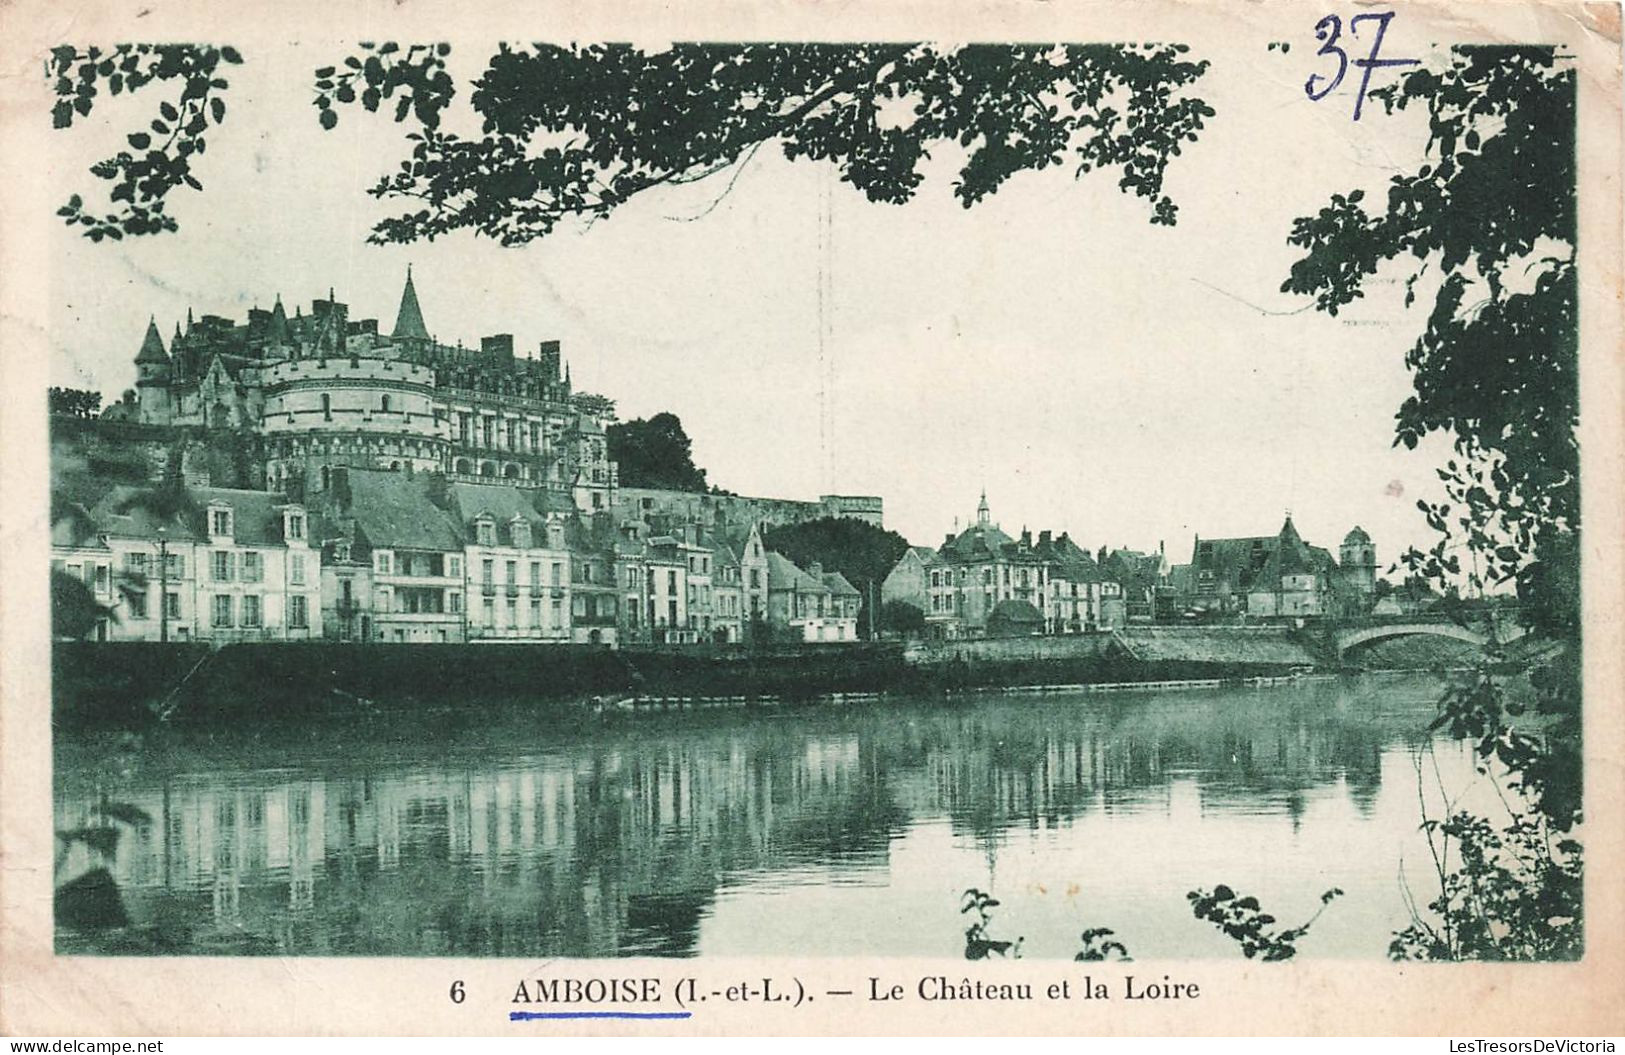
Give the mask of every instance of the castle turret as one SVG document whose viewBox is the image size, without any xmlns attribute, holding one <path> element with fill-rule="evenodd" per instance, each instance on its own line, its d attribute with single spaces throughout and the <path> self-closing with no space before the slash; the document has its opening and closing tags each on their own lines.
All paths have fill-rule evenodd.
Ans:
<svg viewBox="0 0 1625 1055">
<path fill-rule="evenodd" d="M 270 347 L 287 347 L 290 343 L 288 321 L 279 293 L 272 310 L 267 332 L 267 342 Z"/>
<path fill-rule="evenodd" d="M 165 349 L 154 318 L 151 318 L 135 361 L 137 369 L 137 387 L 141 419 L 146 422 L 165 423 L 169 422 L 171 360 Z"/>
</svg>

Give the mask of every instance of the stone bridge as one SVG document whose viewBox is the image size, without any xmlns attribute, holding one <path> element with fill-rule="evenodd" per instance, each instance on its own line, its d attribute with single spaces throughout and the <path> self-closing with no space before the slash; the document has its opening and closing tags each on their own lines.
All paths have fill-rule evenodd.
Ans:
<svg viewBox="0 0 1625 1055">
<path fill-rule="evenodd" d="M 1465 624 L 1443 616 L 1427 616 L 1423 615 L 1342 623 L 1331 629 L 1327 642 L 1340 660 L 1348 651 L 1373 642 L 1399 637 L 1425 635 L 1444 637 L 1482 646 L 1493 641 L 1504 644 L 1523 636 L 1527 629 L 1518 623 L 1516 609 L 1501 609 L 1490 614 L 1471 617 Z"/>
</svg>

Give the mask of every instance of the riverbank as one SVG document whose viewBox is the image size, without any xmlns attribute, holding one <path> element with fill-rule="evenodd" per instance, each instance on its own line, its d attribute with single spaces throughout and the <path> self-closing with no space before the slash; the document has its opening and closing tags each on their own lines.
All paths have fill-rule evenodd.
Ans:
<svg viewBox="0 0 1625 1055">
<path fill-rule="evenodd" d="M 1315 661 L 1309 648 L 1286 631 L 1135 628 L 1114 633 L 1069 637 L 963 641 L 911 646 L 895 642 L 784 645 L 765 648 L 734 646 L 629 646 L 358 645 L 322 642 L 236 644 L 213 650 L 201 643 L 59 643 L 53 651 L 53 720 L 62 725 L 131 726 L 163 718 L 182 722 L 244 721 L 506 702 L 543 706 L 668 707 L 685 700 L 717 705 L 873 698 L 889 694 L 925 695 L 1004 690 L 1012 686 L 1074 688 L 1240 684 L 1304 673 Z"/>
</svg>

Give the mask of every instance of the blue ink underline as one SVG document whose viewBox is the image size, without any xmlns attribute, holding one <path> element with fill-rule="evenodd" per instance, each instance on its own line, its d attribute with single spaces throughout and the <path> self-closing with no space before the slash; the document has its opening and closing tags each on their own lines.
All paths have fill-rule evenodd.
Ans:
<svg viewBox="0 0 1625 1055">
<path fill-rule="evenodd" d="M 509 1016 L 511 1022 L 539 1020 L 600 1019 L 655 1020 L 687 1019 L 693 1016 L 691 1011 L 660 1012 L 584 1011 L 535 1012 L 531 1011 L 510 1011 Z"/>
</svg>

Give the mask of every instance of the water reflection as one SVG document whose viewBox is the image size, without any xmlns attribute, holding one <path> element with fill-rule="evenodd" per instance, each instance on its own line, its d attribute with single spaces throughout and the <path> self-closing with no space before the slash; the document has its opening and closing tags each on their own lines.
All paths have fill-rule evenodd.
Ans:
<svg viewBox="0 0 1625 1055">
<path fill-rule="evenodd" d="M 819 913 L 817 892 L 852 884 L 899 897 L 929 870 L 950 890 L 978 882 L 940 854 L 918 863 L 901 851 L 944 824 L 952 846 L 993 867 L 1011 847 L 1064 846 L 1075 824 L 1173 813 L 1176 789 L 1196 789 L 1195 822 L 1187 825 L 1192 847 L 1223 836 L 1233 818 L 1274 818 L 1296 832 L 1314 795 L 1336 793 L 1369 821 L 1382 788 L 1385 755 L 1420 744 L 1435 695 L 1429 683 L 1367 680 L 1256 690 L 985 699 L 764 714 L 676 714 L 567 729 L 535 714 L 503 710 L 475 729 L 463 718 L 403 731 L 395 720 L 283 732 L 150 737 L 128 777 L 110 777 L 104 743 L 62 742 L 57 749 L 56 827 L 82 824 L 103 791 L 151 813 L 154 825 L 125 835 L 114 867 L 133 917 L 160 925 L 184 950 L 221 951 L 222 936 L 252 936 L 238 951 L 373 955 L 685 956 L 732 944 L 717 915 L 719 899 L 750 902 L 748 930 L 770 950 L 775 927 L 788 934 Z M 957 931 L 935 934 L 900 923 L 891 934 L 865 933 L 865 947 L 901 954 L 951 954 Z"/>
</svg>

